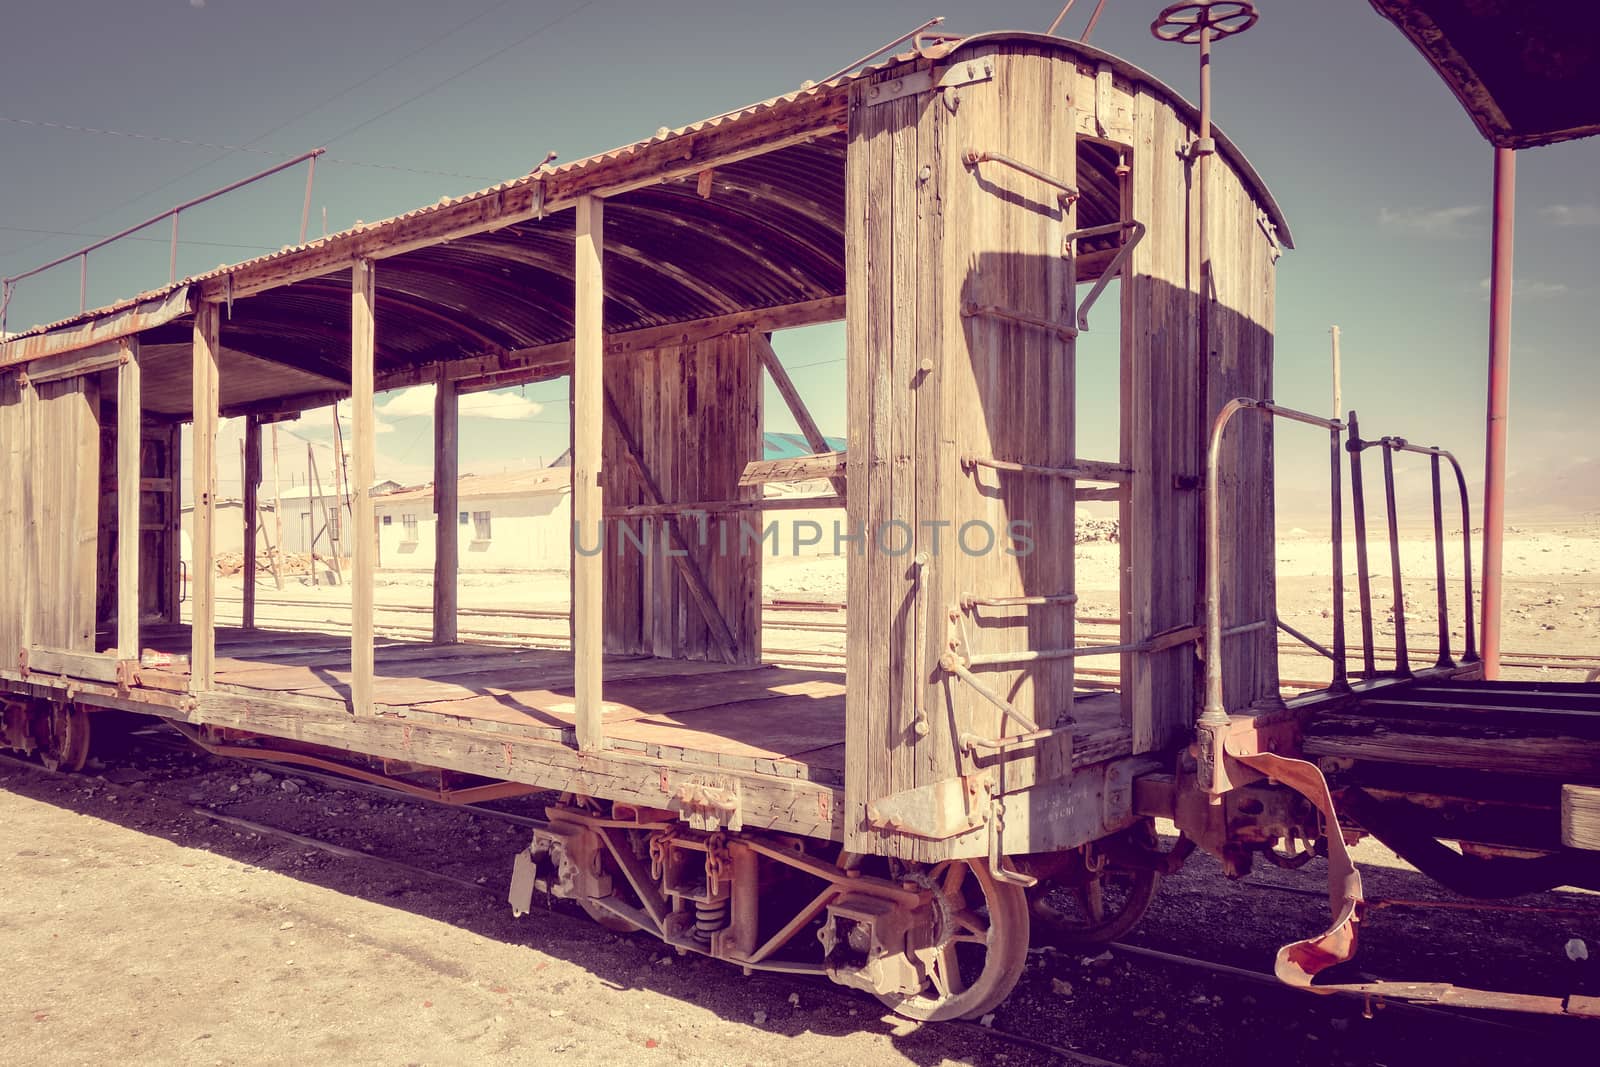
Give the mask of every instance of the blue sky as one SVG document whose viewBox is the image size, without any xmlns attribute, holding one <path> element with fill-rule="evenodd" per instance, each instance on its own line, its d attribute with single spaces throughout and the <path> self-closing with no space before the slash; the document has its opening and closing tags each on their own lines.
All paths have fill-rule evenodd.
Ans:
<svg viewBox="0 0 1600 1067">
<path fill-rule="evenodd" d="M 374 220 L 527 171 L 550 149 L 571 160 L 818 79 L 936 13 L 953 32 L 1047 27 L 1059 5 L 1000 0 L 980 4 L 683 2 L 464 0 L 455 4 L 310 0 L 63 0 L 11 6 L 0 41 L 0 272 L 12 274 L 300 151 L 326 144 L 329 160 L 318 168 L 312 232 Z M 1370 428 L 1455 447 L 1475 476 L 1481 469 L 1491 151 L 1429 67 L 1364 0 L 1317 3 L 1260 0 L 1260 24 L 1216 49 L 1216 116 L 1275 191 L 1298 243 L 1278 264 L 1278 400 L 1322 412 L 1328 406 L 1327 325 L 1343 327 L 1346 398 Z M 1565 484 L 1598 495 L 1592 414 L 1600 405 L 1592 354 L 1600 323 L 1600 139 L 1520 153 L 1511 456 L 1514 506 L 1533 508 Z M 184 216 L 180 275 L 253 255 L 296 238 L 304 172 L 291 172 Z M 553 382 L 490 401 L 504 418 L 470 414 L 463 428 L 463 467 L 487 471 L 555 455 L 565 439 L 565 387 Z M 843 331 L 833 326 L 780 336 L 778 347 L 827 433 L 844 431 Z M 1194 51 L 1152 40 L 1146 27 L 1160 4 L 1110 0 L 1093 40 L 1193 95 Z M 91 306 L 165 282 L 165 232 L 96 255 L 89 274 Z M 427 411 L 414 396 L 388 410 L 378 470 L 409 481 L 426 468 L 430 435 Z M 13 330 L 76 311 L 77 271 L 70 266 L 22 284 L 8 317 Z M 1113 336 L 1101 331 L 1079 347 L 1085 391 L 1110 390 Z M 1315 469 L 1319 444 L 1281 438 L 1286 474 Z M 1080 452 L 1109 457 L 1111 423 L 1085 419 Z M 38 125 L 43 122 L 252 149 L 244 152 Z M 1076 35 L 1093 5 L 1082 3 L 1063 28 Z M 792 427 L 773 396 L 769 429 Z"/>
</svg>

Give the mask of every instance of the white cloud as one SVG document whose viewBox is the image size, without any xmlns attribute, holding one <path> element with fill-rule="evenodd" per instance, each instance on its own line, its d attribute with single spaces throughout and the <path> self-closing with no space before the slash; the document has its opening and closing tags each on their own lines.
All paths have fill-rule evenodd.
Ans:
<svg viewBox="0 0 1600 1067">
<path fill-rule="evenodd" d="M 431 417 L 434 409 L 435 385 L 420 385 L 402 389 L 392 393 L 386 401 L 378 409 L 380 415 L 393 420 L 425 415 Z"/>
<path fill-rule="evenodd" d="M 466 394 L 460 398 L 460 412 L 461 416 L 515 421 L 535 417 L 543 410 L 542 405 L 515 392 L 494 391 Z M 435 387 L 431 385 L 420 385 L 396 391 L 378 410 L 381 416 L 395 421 L 418 416 L 433 416 Z"/>
<path fill-rule="evenodd" d="M 1540 215 L 1555 225 L 1567 227 L 1579 227 L 1600 226 L 1600 206 L 1593 204 L 1551 204 L 1540 209 Z"/>
<path fill-rule="evenodd" d="M 348 436 L 352 431 L 352 409 L 350 399 L 338 401 L 337 410 L 341 425 L 341 430 Z M 394 426 L 390 423 L 384 421 L 382 417 L 386 412 L 380 408 L 375 408 L 375 412 L 379 415 L 374 424 L 374 431 L 377 435 L 393 432 Z"/>
<path fill-rule="evenodd" d="M 1483 205 L 1464 205 L 1430 210 L 1412 209 L 1395 211 L 1386 207 L 1380 209 L 1378 221 L 1381 227 L 1403 230 L 1427 237 L 1444 238 L 1454 238 L 1468 236 L 1474 230 L 1470 223 L 1485 211 Z"/>
<path fill-rule="evenodd" d="M 1563 283 L 1542 281 L 1535 279 L 1514 278 L 1512 284 L 1513 298 L 1538 299 L 1550 298 L 1563 295 L 1569 292 L 1569 287 Z M 1487 295 L 1490 290 L 1490 279 L 1486 277 L 1480 279 L 1478 287 L 1481 293 Z"/>
<path fill-rule="evenodd" d="M 534 417 L 543 410 L 542 405 L 519 394 L 501 391 L 468 394 L 460 399 L 460 411 L 463 416 L 509 420 L 520 420 Z"/>
</svg>

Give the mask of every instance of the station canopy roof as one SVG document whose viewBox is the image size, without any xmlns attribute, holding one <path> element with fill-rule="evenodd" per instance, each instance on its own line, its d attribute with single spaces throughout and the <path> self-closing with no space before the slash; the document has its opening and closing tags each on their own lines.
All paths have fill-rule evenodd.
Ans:
<svg viewBox="0 0 1600 1067">
<path fill-rule="evenodd" d="M 1526 148 L 1600 134 L 1600 18 L 1592 5 L 1559 0 L 1370 0 L 1374 9 L 1394 23 L 1432 65 L 1461 102 L 1483 135 L 1497 147 Z"/>
</svg>

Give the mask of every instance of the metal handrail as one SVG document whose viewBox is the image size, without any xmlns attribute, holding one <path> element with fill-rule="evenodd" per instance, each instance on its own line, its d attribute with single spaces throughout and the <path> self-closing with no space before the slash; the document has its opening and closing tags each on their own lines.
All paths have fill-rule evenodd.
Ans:
<svg viewBox="0 0 1600 1067">
<path fill-rule="evenodd" d="M 326 152 L 326 147 L 319 147 L 166 210 L 143 221 L 20 274 L 0 279 L 0 335 L 4 334 L 6 312 L 17 283 L 75 259 L 80 262 L 80 314 L 86 310 L 88 254 L 167 219 L 172 219 L 169 257 L 169 284 L 175 283 L 179 217 L 182 211 L 192 208 L 309 160 L 305 197 L 303 203 L 299 241 L 304 244 L 308 224 L 316 158 Z"/>
<path fill-rule="evenodd" d="M 1409 673 L 1403 609 L 1392 453 L 1401 450 L 1431 457 L 1440 636 L 1438 667 L 1455 666 L 1449 650 L 1449 623 L 1443 531 L 1440 459 L 1449 461 L 1455 473 L 1462 506 L 1466 646 L 1462 662 L 1478 661 L 1473 616 L 1470 525 L 1470 501 L 1463 470 L 1453 453 L 1437 447 L 1415 445 L 1398 436 L 1362 441 L 1356 413 L 1351 411 L 1347 422 L 1324 418 L 1261 400 L 1242 397 L 1227 401 L 1214 420 L 1208 448 L 1206 482 L 1206 544 L 1205 695 L 1199 725 L 1222 726 L 1229 722 L 1223 696 L 1221 651 L 1223 639 L 1239 629 L 1224 630 L 1221 621 L 1221 448 L 1227 426 L 1239 411 L 1252 410 L 1329 430 L 1330 435 L 1333 577 L 1333 648 L 1324 648 L 1275 617 L 1275 625 L 1333 661 L 1334 675 L 1330 690 L 1348 689 L 1343 605 L 1342 480 L 1339 458 L 1341 436 L 1348 426 L 1349 440 L 1344 446 L 1351 456 L 1352 506 L 1356 523 L 1357 568 L 1362 605 L 1364 666 L 1368 675 L 1374 674 L 1370 592 L 1360 455 L 1369 446 L 1385 449 L 1385 485 L 1396 610 L 1399 616 L 1396 628 L 1397 669 Z"/>
<path fill-rule="evenodd" d="M 1476 642 L 1473 603 L 1470 497 L 1464 473 L 1458 459 L 1448 450 L 1433 446 L 1416 445 L 1401 437 L 1386 436 L 1368 444 L 1376 444 L 1385 448 L 1387 455 L 1398 450 L 1430 457 L 1431 490 L 1434 516 L 1436 583 L 1440 632 L 1438 666 L 1447 667 L 1455 664 L 1450 654 L 1447 587 L 1444 542 L 1440 459 L 1448 460 L 1455 475 L 1461 506 L 1464 590 L 1464 649 L 1462 662 L 1476 662 L 1479 658 Z"/>
<path fill-rule="evenodd" d="M 1221 450 L 1225 430 L 1235 415 L 1244 410 L 1256 410 L 1269 417 L 1278 417 L 1328 429 L 1336 442 L 1344 426 L 1340 420 L 1323 418 L 1263 400 L 1238 396 L 1224 404 L 1214 421 L 1207 454 L 1206 491 L 1206 554 L 1205 697 L 1199 724 L 1222 727 L 1229 722 L 1224 702 L 1221 649 L 1225 635 L 1221 618 L 1221 511 L 1220 490 Z M 1335 566 L 1334 589 L 1342 591 L 1342 510 L 1338 505 L 1340 480 L 1336 449 L 1333 462 L 1334 480 L 1333 544 Z M 1341 610 L 1335 613 L 1335 646 L 1343 653 L 1343 620 Z"/>
</svg>

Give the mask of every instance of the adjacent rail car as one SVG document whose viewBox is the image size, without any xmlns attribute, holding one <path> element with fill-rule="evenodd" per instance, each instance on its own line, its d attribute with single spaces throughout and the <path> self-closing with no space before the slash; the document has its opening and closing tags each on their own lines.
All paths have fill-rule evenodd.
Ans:
<svg viewBox="0 0 1600 1067">
<path fill-rule="evenodd" d="M 1353 427 L 1272 404 L 1274 263 L 1293 242 L 1284 216 L 1241 152 L 1170 88 L 1113 55 L 1051 36 L 919 37 L 908 52 L 796 92 L 407 214 L 233 265 L 6 340 L 0 352 L 0 691 L 6 745 L 80 766 L 103 708 L 157 715 L 214 752 L 323 768 L 460 801 L 546 791 L 559 796 L 510 874 L 511 906 L 526 912 L 535 891 L 575 900 L 600 921 L 747 968 L 813 973 L 868 992 L 915 1019 L 979 1016 L 1003 999 L 1020 975 L 1031 936 L 1110 937 L 1135 922 L 1157 879 L 1197 844 L 1242 872 L 1253 857 L 1325 848 L 1335 856 L 1334 930 L 1284 950 L 1279 973 L 1299 983 L 1353 951 L 1359 889 L 1329 787 L 1309 756 L 1356 775 L 1409 760 L 1326 723 L 1386 713 L 1413 723 L 1464 692 L 1488 709 L 1517 694 L 1448 688 L 1479 673 L 1472 647 L 1420 670 L 1375 664 L 1347 679 L 1341 638 L 1334 686 L 1284 702 L 1278 685 L 1273 533 L 1274 427 L 1288 417 L 1330 435 L 1335 492 L 1372 446 L 1390 461 L 1405 442 L 1360 440 Z M 460 397 L 481 389 L 571 376 L 573 549 L 570 647 L 532 648 L 458 641 L 456 447 Z M 264 424 L 352 397 L 352 635 L 312 635 L 257 628 L 251 573 L 240 628 L 217 625 L 218 420 L 246 418 L 246 544 L 253 544 Z M 437 565 L 430 641 L 374 634 L 374 394 L 434 384 Z M 785 481 L 827 485 L 803 505 L 836 509 L 848 558 L 848 655 L 842 670 L 762 661 L 763 486 Z M 772 330 L 842 319 L 848 342 L 848 449 L 830 453 L 772 349 Z M 1075 634 L 1074 515 L 1086 500 L 1114 505 L 1122 523 L 1120 637 L 1089 642 Z M 1120 337 L 1120 444 L 1113 455 L 1079 454 L 1079 339 L 1097 329 Z M 768 462 L 761 452 L 763 375 L 773 377 L 818 454 Z M 1431 843 L 1462 833 L 1391 814 L 1422 786 L 1364 780 L 1363 830 L 1393 823 Z M 193 506 L 193 555 L 183 603 L 178 518 L 186 472 Z M 1115 665 L 1116 687 L 1079 685 L 1075 664 Z M 1594 744 L 1570 750 L 1573 780 L 1595 784 Z M 1054 885 L 1089 903 L 1077 921 L 1049 902 Z M 1159 850 L 1153 817 L 1176 818 L 1181 847 Z"/>
</svg>

